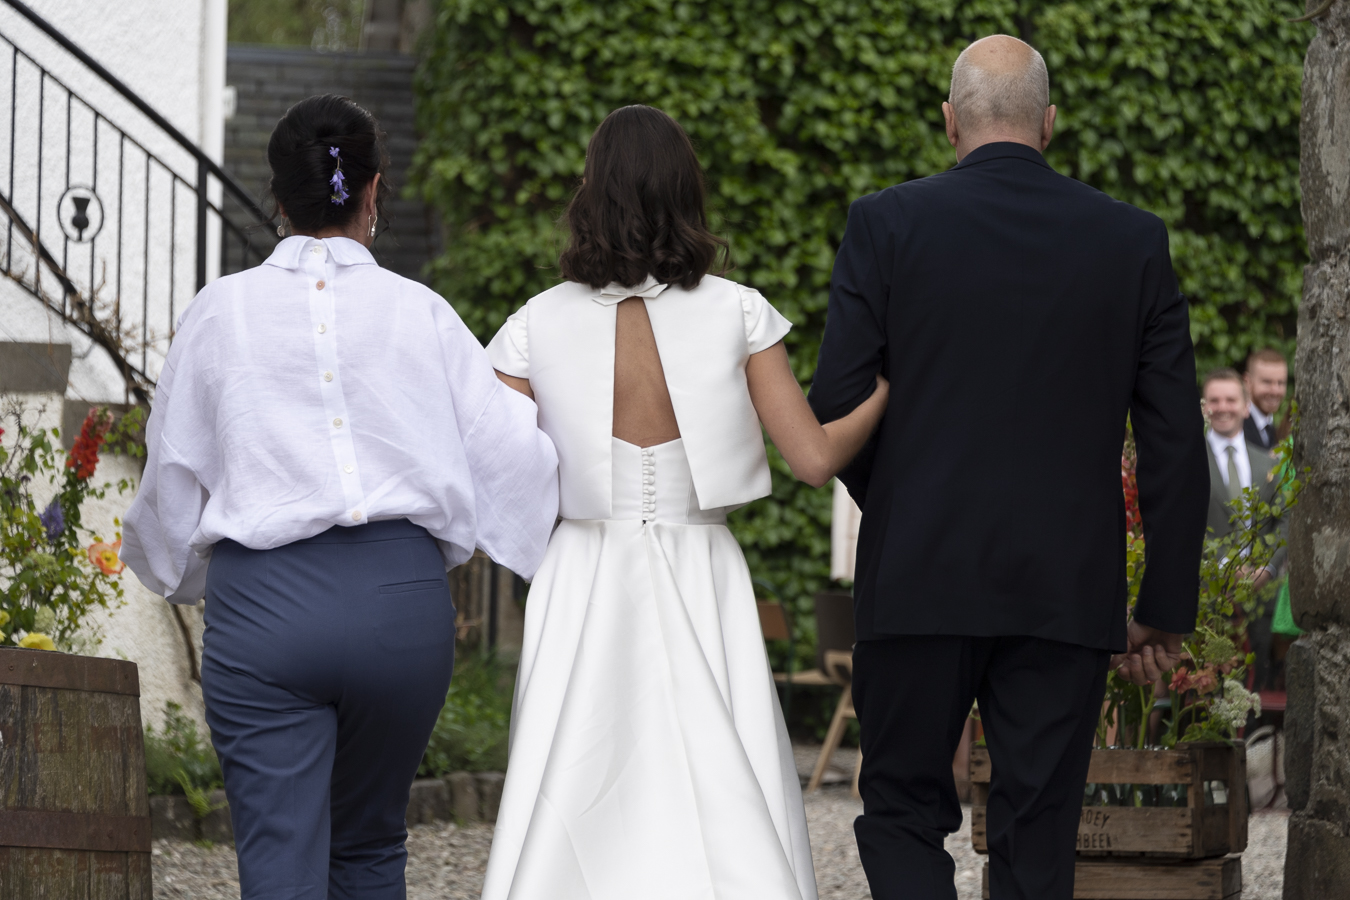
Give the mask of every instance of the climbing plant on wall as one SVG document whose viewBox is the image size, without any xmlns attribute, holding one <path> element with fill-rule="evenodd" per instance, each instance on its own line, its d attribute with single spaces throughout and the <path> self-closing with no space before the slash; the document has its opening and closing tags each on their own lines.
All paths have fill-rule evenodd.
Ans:
<svg viewBox="0 0 1350 900">
<path fill-rule="evenodd" d="M 787 341 L 796 375 L 810 381 L 824 320 L 831 265 L 852 198 L 942 170 L 955 162 L 943 132 L 940 108 L 957 53 L 973 39 L 996 31 L 1022 36 L 1044 52 L 1061 118 L 1047 158 L 1058 170 L 1162 216 L 1171 230 L 1173 258 L 1190 305 L 1200 367 L 1237 362 L 1255 345 L 1291 348 L 1305 252 L 1298 203 L 1298 121 L 1302 56 L 1313 26 L 1283 21 L 1301 11 L 1296 3 L 1271 0 L 871 0 L 724 0 L 698 3 L 667 0 L 441 0 L 417 78 L 420 129 L 414 187 L 444 216 L 448 240 L 431 273 L 435 284 L 484 341 L 525 299 L 557 282 L 558 217 L 582 170 L 587 138 L 607 113 L 621 105 L 644 102 L 665 109 L 689 130 L 707 170 L 716 225 L 731 241 L 735 277 L 760 289 L 796 326 Z M 755 572 L 793 599 L 827 582 L 829 494 L 792 482 L 781 459 L 773 454 L 775 495 L 736 514 L 733 524 Z"/>
</svg>

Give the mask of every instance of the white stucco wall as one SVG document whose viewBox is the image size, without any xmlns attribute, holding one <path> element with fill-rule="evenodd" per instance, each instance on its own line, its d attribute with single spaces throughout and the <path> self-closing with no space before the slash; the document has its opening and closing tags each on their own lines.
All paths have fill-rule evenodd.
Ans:
<svg viewBox="0 0 1350 900">
<path fill-rule="evenodd" d="M 30 6 L 131 88 L 218 162 L 223 154 L 226 0 L 27 0 Z M 171 202 L 165 173 L 153 174 L 147 214 L 142 163 L 133 163 L 124 174 L 122 226 L 126 245 L 150 233 L 149 260 L 139 250 L 121 259 L 122 296 L 112 297 L 117 261 L 112 232 L 102 233 L 80 263 L 62 260 L 78 283 L 92 271 L 105 299 L 120 301 L 124 324 L 137 332 L 142 292 L 149 295 L 147 371 L 156 376 L 168 342 L 171 319 L 167 276 L 170 248 L 174 251 L 173 316 L 180 314 L 194 291 L 195 226 L 191 194 L 179 189 Z M 12 80 L 8 45 L 0 40 L 0 107 L 6 106 L 12 89 L 16 93 L 14 138 L 11 142 L 7 107 L 0 123 L 0 190 L 7 191 L 17 210 L 44 233 L 43 242 L 61 259 L 56 203 L 68 184 L 89 184 L 95 157 L 92 115 L 77 103 L 72 105 L 70 172 L 65 171 L 64 154 L 44 154 L 41 200 L 38 204 L 36 153 L 40 110 L 43 140 L 65 142 L 65 92 L 49 81 L 40 109 L 33 67 Z M 174 611 L 127 572 L 121 577 L 127 601 L 122 607 L 92 616 L 89 631 L 102 637 L 97 655 L 129 659 L 139 663 L 143 721 L 160 724 L 165 700 L 179 702 L 199 723 L 203 720 L 200 688 L 189 677 L 188 657 Z M 18 398 L 33 408 L 46 406 L 45 427 L 59 426 L 63 399 L 93 403 L 126 403 L 126 389 L 110 357 L 12 281 L 0 276 L 0 341 L 71 344 L 73 360 L 66 395 L 29 395 Z M 0 5 L 0 34 L 189 183 L 196 184 L 196 163 L 143 115 L 68 53 L 6 5 Z M 112 492 L 103 501 L 91 501 L 82 512 L 86 526 L 109 540 L 133 495 Z M 101 461 L 96 480 L 140 479 L 136 461 L 108 456 Z M 120 149 L 101 132 L 97 149 L 100 173 Z M 117 180 L 103 177 L 97 191 L 105 206 L 114 206 L 119 197 Z M 200 652 L 201 608 L 183 608 Z M 209 234 L 208 247 L 219 248 L 218 232 Z M 214 255 L 208 260 L 208 277 L 218 270 Z M 23 243 L 18 241 L 14 259 L 23 262 Z M 104 230 L 114 227 L 110 209 Z M 129 162 L 138 150 L 124 149 Z M 142 288 L 149 274 L 152 288 Z"/>
<path fill-rule="evenodd" d="M 15 96 L 12 137 L 9 121 L 0 121 L 0 188 L 84 293 L 96 295 L 107 319 L 115 309 L 131 342 L 147 350 L 132 361 L 156 377 L 174 324 L 195 293 L 195 159 L 76 58 L 7 6 L 0 5 L 0 35 L 32 59 L 11 64 L 9 43 L 0 42 L 0 119 L 9 119 L 8 99 Z M 226 0 L 123 0 L 117 4 L 74 0 L 33 0 L 32 7 L 140 96 L 218 162 L 223 154 Z M 66 244 L 58 214 L 59 198 L 70 185 L 93 186 L 104 208 L 104 227 L 93 244 Z M 38 302 L 24 291 L 0 290 L 0 340 L 43 340 L 56 331 Z M 125 393 L 111 365 L 103 365 L 98 350 L 89 364 L 76 345 L 81 364 L 71 376 L 88 399 L 123 403 Z M 14 253 L 13 269 L 30 273 L 36 268 L 28 244 L 8 234 L 2 248 Z M 208 233 L 208 279 L 218 271 L 219 230 L 213 215 Z M 211 199 L 219 204 L 221 189 L 212 183 Z M 45 83 L 38 75 L 38 65 L 52 75 Z M 67 334 L 68 342 L 78 345 L 82 339 Z M 123 143 L 113 126 L 129 135 Z M 49 296 L 56 280 L 46 277 Z"/>
<path fill-rule="evenodd" d="M 144 98 L 183 133 L 219 161 L 223 145 L 221 97 L 224 91 L 226 0 L 27 0 L 28 5 Z M 11 9 L 0 4 L 0 30 L 75 91 L 85 96 L 126 129 L 145 121 L 139 112 L 102 84 L 81 65 Z M 150 150 L 159 153 L 170 151 L 170 143 L 151 139 Z"/>
</svg>

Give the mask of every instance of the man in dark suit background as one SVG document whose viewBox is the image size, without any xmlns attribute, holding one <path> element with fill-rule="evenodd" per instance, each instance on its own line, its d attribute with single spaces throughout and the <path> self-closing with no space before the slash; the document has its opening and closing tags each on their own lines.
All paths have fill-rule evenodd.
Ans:
<svg viewBox="0 0 1350 900">
<path fill-rule="evenodd" d="M 1274 419 L 1287 394 L 1288 365 L 1283 355 L 1276 350 L 1265 348 L 1254 352 L 1248 357 L 1242 380 L 1248 399 L 1248 415 L 1242 425 L 1246 440 L 1268 451 L 1275 447 L 1282 437 Z"/>
<path fill-rule="evenodd" d="M 1204 440 L 1187 311 L 1171 267 L 1166 228 L 1159 219 L 1054 172 L 1041 156 L 1055 124 L 1044 61 L 1031 47 L 1009 36 L 994 36 L 972 44 L 957 61 L 944 114 L 958 164 L 944 173 L 893 187 L 853 202 L 832 278 L 827 324 L 810 401 L 821 422 L 836 420 L 868 396 L 878 370 L 891 379 L 891 401 L 874 443 L 841 477 L 863 509 L 855 581 L 854 699 L 861 725 L 863 815 L 854 823 L 862 861 L 876 899 L 955 898 L 954 865 L 942 843 L 962 822 L 950 765 L 974 697 L 978 700 L 994 769 L 986 816 L 992 897 L 1067 900 L 1072 896 L 1075 842 L 1091 745 L 1109 663 L 1139 684 L 1150 683 L 1178 660 L 1182 636 L 1194 629 L 1207 488 Z M 1150 556 L 1133 620 L 1126 624 L 1125 526 L 1119 467 L 1127 412 L 1138 440 L 1138 490 Z"/>
<path fill-rule="evenodd" d="M 1205 437 L 1209 452 L 1210 487 L 1207 528 L 1215 537 L 1225 537 L 1233 531 L 1231 503 L 1246 489 L 1256 485 L 1261 500 L 1269 504 L 1274 503 L 1279 493 L 1279 486 L 1273 477 L 1277 462 L 1266 449 L 1244 434 L 1244 423 L 1251 420 L 1247 409 L 1249 401 L 1242 376 L 1229 367 L 1208 373 L 1202 386 L 1203 403 L 1211 425 Z M 1254 689 L 1272 689 L 1273 603 L 1247 621 L 1248 638 L 1255 658 L 1253 667 Z M 1282 546 L 1273 556 L 1268 565 L 1252 573 L 1253 585 L 1259 591 L 1280 574 L 1287 556 L 1287 546 Z M 1263 534 L 1287 529 L 1287 520 L 1271 520 L 1262 527 Z"/>
</svg>

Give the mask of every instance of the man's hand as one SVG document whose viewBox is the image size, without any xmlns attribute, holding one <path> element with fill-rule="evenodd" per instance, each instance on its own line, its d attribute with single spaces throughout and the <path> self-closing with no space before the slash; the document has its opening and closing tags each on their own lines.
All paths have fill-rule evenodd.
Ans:
<svg viewBox="0 0 1350 900">
<path fill-rule="evenodd" d="M 1253 583 L 1253 591 L 1260 592 L 1272 579 L 1271 571 L 1267 568 L 1263 568 L 1257 571 L 1252 579 Z"/>
<path fill-rule="evenodd" d="M 1126 653 L 1113 656 L 1110 663 L 1124 679 L 1141 686 L 1153 684 L 1166 672 L 1175 667 L 1180 660 L 1185 635 L 1164 632 L 1131 620 L 1128 625 Z"/>
</svg>

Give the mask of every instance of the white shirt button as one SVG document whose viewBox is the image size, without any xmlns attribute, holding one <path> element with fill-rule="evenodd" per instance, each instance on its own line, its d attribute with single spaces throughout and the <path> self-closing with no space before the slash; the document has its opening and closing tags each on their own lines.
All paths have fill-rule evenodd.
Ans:
<svg viewBox="0 0 1350 900">
<path fill-rule="evenodd" d="M 351 512 L 351 516 L 354 521 L 360 521 L 362 514 L 359 510 Z"/>
<path fill-rule="evenodd" d="M 325 287 L 326 284 L 324 280 L 319 280 L 316 284 L 316 289 L 322 291 Z"/>
<path fill-rule="evenodd" d="M 323 246 L 319 244 L 315 244 L 311 249 L 311 253 L 315 255 L 322 255 L 324 252 Z"/>
<path fill-rule="evenodd" d="M 323 380 L 326 382 L 331 382 L 333 379 L 333 373 L 330 371 L 326 371 L 323 375 Z"/>
<path fill-rule="evenodd" d="M 336 428 L 340 428 L 343 423 L 341 418 L 335 418 L 333 421 L 333 426 Z"/>
<path fill-rule="evenodd" d="M 317 328 L 318 333 L 322 334 L 326 332 L 326 324 L 320 323 Z"/>
<path fill-rule="evenodd" d="M 344 466 L 344 473 L 351 474 L 354 470 L 354 465 L 348 464 Z"/>
</svg>

